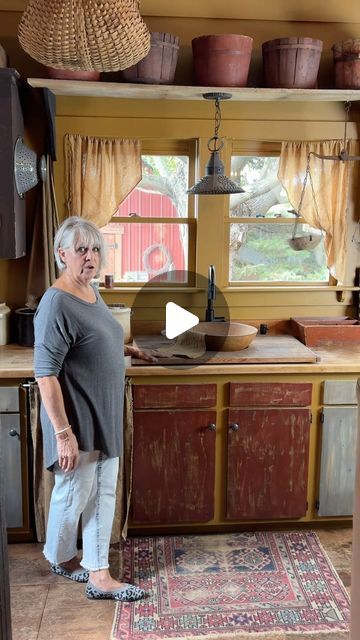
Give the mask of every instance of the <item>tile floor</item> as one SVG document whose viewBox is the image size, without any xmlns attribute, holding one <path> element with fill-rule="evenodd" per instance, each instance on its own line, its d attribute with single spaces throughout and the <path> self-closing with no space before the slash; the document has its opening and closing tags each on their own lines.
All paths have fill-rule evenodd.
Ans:
<svg viewBox="0 0 360 640">
<path fill-rule="evenodd" d="M 115 604 L 111 601 L 90 601 L 84 597 L 84 585 L 73 583 L 63 578 L 50 574 L 48 564 L 42 556 L 42 543 L 9 544 L 9 554 L 13 640 L 110 640 Z M 345 586 L 350 592 L 351 562 L 351 542 L 352 532 L 351 528 L 311 529 L 316 531 L 322 544 Z M 113 575 L 118 575 L 118 553 L 114 548 L 111 552 L 111 567 Z"/>
</svg>

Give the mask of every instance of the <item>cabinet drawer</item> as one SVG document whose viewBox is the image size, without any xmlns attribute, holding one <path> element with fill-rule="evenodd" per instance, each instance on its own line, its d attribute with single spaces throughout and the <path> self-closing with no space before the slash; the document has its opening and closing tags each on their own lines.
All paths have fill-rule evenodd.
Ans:
<svg viewBox="0 0 360 640">
<path fill-rule="evenodd" d="M 229 406 L 307 406 L 311 404 L 311 399 L 312 387 L 311 383 L 284 383 L 280 382 L 272 383 L 243 382 L 245 383 L 230 383 L 230 391 Z"/>
<path fill-rule="evenodd" d="M 19 412 L 19 392 L 18 387 L 6 387 L 2 386 L 0 389 L 0 412 Z"/>
<path fill-rule="evenodd" d="M 198 408 L 213 407 L 216 403 L 216 384 L 173 384 L 169 385 L 137 385 L 133 386 L 133 397 L 134 409 L 163 408 Z"/>
<path fill-rule="evenodd" d="M 329 380 L 324 382 L 323 389 L 323 404 L 334 405 L 357 404 L 356 385 L 356 380 Z"/>
</svg>

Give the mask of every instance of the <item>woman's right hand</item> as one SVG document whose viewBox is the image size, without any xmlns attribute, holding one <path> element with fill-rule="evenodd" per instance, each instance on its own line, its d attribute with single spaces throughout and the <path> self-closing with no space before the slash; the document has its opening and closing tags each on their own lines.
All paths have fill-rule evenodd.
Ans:
<svg viewBox="0 0 360 640">
<path fill-rule="evenodd" d="M 79 450 L 77 440 L 75 436 L 71 430 L 65 437 L 57 436 L 57 448 L 59 464 L 60 468 L 65 472 L 72 471 L 76 466 L 78 462 L 79 458 Z"/>
</svg>

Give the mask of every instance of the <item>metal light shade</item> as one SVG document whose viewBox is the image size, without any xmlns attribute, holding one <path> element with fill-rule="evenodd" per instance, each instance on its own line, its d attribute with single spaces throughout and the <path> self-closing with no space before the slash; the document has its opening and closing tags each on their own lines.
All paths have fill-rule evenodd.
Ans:
<svg viewBox="0 0 360 640">
<path fill-rule="evenodd" d="M 201 195 L 221 195 L 228 194 L 243 193 L 244 191 L 239 185 L 224 175 L 224 166 L 220 158 L 218 151 L 212 151 L 208 162 L 206 166 L 206 175 L 202 178 L 192 187 L 186 192 L 190 194 Z"/>
<path fill-rule="evenodd" d="M 214 136 L 208 142 L 208 148 L 211 153 L 209 160 L 206 166 L 206 175 L 202 178 L 192 187 L 187 190 L 187 194 L 204 195 L 222 195 L 229 194 L 244 193 L 244 190 L 236 183 L 224 175 L 224 166 L 219 155 L 219 150 L 223 147 L 223 142 L 218 135 L 221 121 L 220 100 L 226 100 L 232 98 L 230 93 L 207 93 L 202 95 L 206 99 L 215 101 L 215 129 Z"/>
</svg>

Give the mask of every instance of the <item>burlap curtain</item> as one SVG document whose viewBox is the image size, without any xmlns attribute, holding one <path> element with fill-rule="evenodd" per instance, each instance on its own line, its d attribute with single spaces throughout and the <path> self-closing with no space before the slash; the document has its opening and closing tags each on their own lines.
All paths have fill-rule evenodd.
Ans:
<svg viewBox="0 0 360 640">
<path fill-rule="evenodd" d="M 44 468 L 43 457 L 43 442 L 40 421 L 40 395 L 37 383 L 30 383 L 29 398 L 31 435 L 33 448 L 33 495 L 36 533 L 36 539 L 40 542 L 45 541 L 46 528 L 51 494 L 54 482 L 52 473 Z M 117 543 L 126 538 L 131 495 L 132 481 L 133 437 L 133 409 L 131 380 L 126 377 L 125 384 L 124 411 L 124 428 L 123 455 L 120 460 L 119 470 L 116 494 L 117 496 L 115 513 L 111 538 L 111 543 Z"/>
<path fill-rule="evenodd" d="M 356 170 L 355 161 L 323 160 L 311 155 L 310 160 L 310 173 L 314 189 L 313 193 L 310 180 L 307 181 L 300 213 L 307 223 L 313 227 L 325 231 L 324 244 L 327 260 L 327 266 L 332 276 L 340 283 L 344 283 L 346 267 L 346 252 L 348 221 L 348 204 L 349 190 Z M 314 152 L 321 155 L 338 156 L 343 148 L 344 144 L 342 140 L 332 140 L 317 142 L 286 142 L 282 143 L 278 177 L 287 192 L 289 200 L 294 209 L 298 211 L 302 193 L 309 153 Z M 350 155 L 355 155 L 359 153 L 359 145 L 357 141 L 347 141 L 347 150 Z"/>
<path fill-rule="evenodd" d="M 116 211 L 119 205 L 135 187 L 141 179 L 141 145 L 139 140 L 97 138 L 66 134 L 65 139 L 65 184 L 67 209 L 69 215 L 77 215 L 90 220 L 101 228 L 107 224 Z"/>
<path fill-rule="evenodd" d="M 43 455 L 43 443 L 42 432 L 40 422 L 40 395 L 37 383 L 30 383 L 29 394 L 30 422 L 33 451 L 33 493 L 36 539 L 41 542 L 45 541 L 46 526 L 48 515 L 51 494 L 54 483 L 52 473 L 44 468 Z"/>
<path fill-rule="evenodd" d="M 47 177 L 46 181 L 42 183 L 41 194 L 39 193 L 35 214 L 33 233 L 27 284 L 26 299 L 26 305 L 31 308 L 36 308 L 39 300 L 48 287 L 52 285 L 56 278 L 56 271 L 53 247 L 53 242 L 56 231 L 59 225 L 58 214 L 54 185 L 53 168 L 53 164 L 51 159 L 48 155 L 46 159 Z"/>
</svg>

